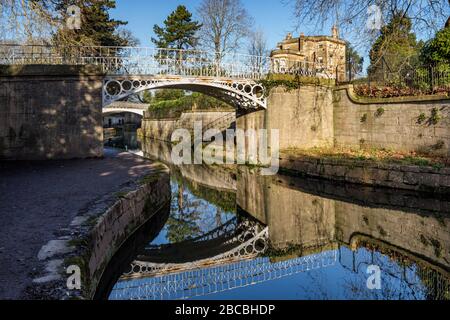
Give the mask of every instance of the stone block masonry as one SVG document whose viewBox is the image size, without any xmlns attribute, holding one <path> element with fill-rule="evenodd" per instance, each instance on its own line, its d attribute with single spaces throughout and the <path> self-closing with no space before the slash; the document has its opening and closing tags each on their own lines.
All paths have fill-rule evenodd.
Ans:
<svg viewBox="0 0 450 320">
<path fill-rule="evenodd" d="M 93 67 L 87 66 L 3 66 L 0 70 L 0 159 L 13 160 L 38 160 L 101 157 L 103 153 L 102 108 L 102 84 L 103 74 Z"/>
<path fill-rule="evenodd" d="M 157 119 L 143 118 L 142 125 L 141 134 L 148 138 L 169 142 L 171 142 L 172 134 L 176 129 L 180 129 L 193 130 L 195 121 L 201 121 L 203 126 L 204 126 L 228 115 L 231 111 L 201 111 L 200 110 L 193 112 L 183 112 L 179 118 L 173 119 Z"/>
<path fill-rule="evenodd" d="M 264 126 L 268 129 L 280 129 L 280 150 L 292 148 L 305 149 L 316 147 L 382 148 L 404 152 L 422 152 L 442 156 L 450 156 L 450 98 L 441 96 L 407 97 L 384 99 L 370 99 L 355 97 L 352 86 L 344 86 L 335 88 L 326 86 L 303 85 L 299 89 L 288 91 L 280 87 L 272 89 L 268 97 L 268 108 L 265 112 Z M 246 127 L 245 122 L 241 127 Z"/>
<path fill-rule="evenodd" d="M 332 92 L 329 87 L 315 86 L 306 86 L 306 85 L 297 90 L 287 91 L 282 88 L 276 88 L 272 90 L 268 98 L 268 105 L 266 123 L 268 129 L 276 129 L 280 130 L 280 149 L 321 147 L 332 146 L 334 137 L 333 118 Z"/>
<path fill-rule="evenodd" d="M 283 153 L 280 157 L 280 167 L 289 172 L 290 171 L 313 177 L 318 177 L 337 181 L 400 189 L 441 193 L 450 193 L 450 168 L 441 168 L 386 164 L 360 162 L 352 160 L 338 159 L 319 159 L 306 157 L 290 156 Z"/>
<path fill-rule="evenodd" d="M 442 156 L 450 156 L 450 99 L 443 97 L 409 97 L 385 99 L 369 99 L 357 98 L 353 93 L 352 87 L 345 86 L 334 90 L 334 137 L 336 146 L 353 147 L 385 148 L 397 151 L 408 152 L 412 151 L 429 153 Z"/>
</svg>

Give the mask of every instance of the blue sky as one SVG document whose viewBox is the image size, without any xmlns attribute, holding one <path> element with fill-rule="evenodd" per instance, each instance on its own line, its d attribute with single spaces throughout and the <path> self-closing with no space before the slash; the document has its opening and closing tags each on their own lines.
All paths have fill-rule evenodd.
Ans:
<svg viewBox="0 0 450 320">
<path fill-rule="evenodd" d="M 150 40 L 153 35 L 153 25 L 157 24 L 161 25 L 165 19 L 178 5 L 183 4 L 196 16 L 196 9 L 202 0 L 116 0 L 117 8 L 111 12 L 112 17 L 130 22 L 126 29 L 130 29 L 136 37 L 140 39 L 142 46 L 153 46 Z M 279 41 L 283 39 L 288 32 L 292 32 L 296 35 L 299 33 L 295 31 L 296 20 L 292 13 L 292 5 L 288 5 L 281 0 L 241 0 L 254 20 L 256 28 L 262 29 L 265 34 L 269 47 L 274 48 Z M 326 30 L 319 30 L 312 32 L 311 28 L 304 27 L 300 30 L 306 34 L 318 33 L 331 34 L 331 27 L 326 27 Z"/>
</svg>

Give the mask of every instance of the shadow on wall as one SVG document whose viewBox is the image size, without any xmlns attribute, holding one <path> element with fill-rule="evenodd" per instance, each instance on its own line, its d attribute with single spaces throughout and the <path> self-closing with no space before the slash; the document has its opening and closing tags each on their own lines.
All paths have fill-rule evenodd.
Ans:
<svg viewBox="0 0 450 320">
<path fill-rule="evenodd" d="M 13 65 L 11 66 L 1 66 L 0 72 L 0 159 L 13 160 L 38 160 L 84 158 L 101 157 L 103 153 L 102 104 L 102 80 L 104 75 L 97 69 L 91 66 L 55 66 L 35 65 L 23 66 Z"/>
</svg>

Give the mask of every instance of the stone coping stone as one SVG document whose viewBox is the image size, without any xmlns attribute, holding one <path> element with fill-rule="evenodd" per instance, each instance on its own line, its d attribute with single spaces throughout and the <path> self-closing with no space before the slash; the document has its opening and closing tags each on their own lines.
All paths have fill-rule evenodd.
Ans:
<svg viewBox="0 0 450 320">
<path fill-rule="evenodd" d="M 450 97 L 446 95 L 432 95 L 410 96 L 406 96 L 387 98 L 378 98 L 362 97 L 357 95 L 354 91 L 354 85 L 343 85 L 336 88 L 335 87 L 335 91 L 346 90 L 347 96 L 353 103 L 358 104 L 362 104 L 366 105 L 371 104 L 402 104 L 424 102 L 422 103 L 430 102 L 430 103 L 443 101 L 450 103 Z"/>
<path fill-rule="evenodd" d="M 375 168 L 379 169 L 400 171 L 404 172 L 425 173 L 430 173 L 439 174 L 450 175 L 450 168 L 447 167 L 443 168 L 438 168 L 431 166 L 422 166 L 406 165 L 385 163 L 381 163 L 369 161 L 363 161 L 348 159 L 339 159 L 319 158 L 310 156 L 300 155 L 292 155 L 281 152 L 280 155 L 280 160 L 294 161 L 298 161 L 307 162 L 312 164 L 333 165 L 339 165 L 352 167 Z"/>
<path fill-rule="evenodd" d="M 280 165 L 281 171 L 289 172 L 336 181 L 341 181 L 359 184 L 386 187 L 396 189 L 412 190 L 424 192 L 430 192 L 444 194 L 450 193 L 450 168 L 443 168 L 425 167 L 406 165 L 372 163 L 346 159 L 324 159 L 300 156 L 281 154 L 280 159 Z"/>
<path fill-rule="evenodd" d="M 31 76 L 101 76 L 105 76 L 105 74 L 101 69 L 101 67 L 94 65 L 0 65 L 0 77 L 8 77 Z"/>
</svg>

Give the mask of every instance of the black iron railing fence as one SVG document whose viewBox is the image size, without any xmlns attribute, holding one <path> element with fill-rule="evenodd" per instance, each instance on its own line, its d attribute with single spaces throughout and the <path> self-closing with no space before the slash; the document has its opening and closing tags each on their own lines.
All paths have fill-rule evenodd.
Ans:
<svg viewBox="0 0 450 320">
<path fill-rule="evenodd" d="M 366 76 L 355 77 L 348 72 L 349 68 L 347 65 L 347 73 L 343 80 L 338 77 L 338 84 L 351 83 L 355 85 L 355 89 L 357 93 L 364 96 L 383 97 L 415 95 L 442 94 L 450 95 L 450 62 L 446 62 L 430 64 L 422 63 L 417 55 L 408 57 L 400 57 L 385 59 L 384 57 L 374 66 L 370 66 Z"/>
</svg>

